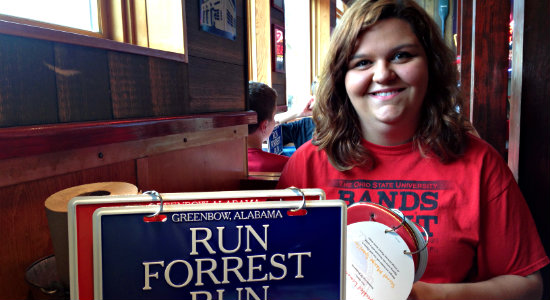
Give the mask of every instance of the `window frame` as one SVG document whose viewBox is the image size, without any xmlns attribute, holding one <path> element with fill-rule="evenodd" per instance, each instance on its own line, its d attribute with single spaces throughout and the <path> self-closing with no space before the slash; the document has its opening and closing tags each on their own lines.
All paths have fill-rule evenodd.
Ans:
<svg viewBox="0 0 550 300">
<path fill-rule="evenodd" d="M 185 0 L 182 0 L 182 12 L 183 30 L 184 38 L 183 43 L 184 53 L 180 53 L 156 49 L 133 44 L 128 41 L 118 41 L 110 39 L 109 32 L 113 32 L 111 28 L 105 28 L 103 33 L 99 33 L 58 25 L 0 14 L 0 34 L 4 34 L 22 37 L 76 45 L 142 55 L 188 63 L 188 49 L 186 23 Z M 100 28 L 104 28 L 105 14 L 100 9 Z M 101 1 L 100 5 L 104 5 L 105 1 Z"/>
<path fill-rule="evenodd" d="M 95 32 L 57 24 L 49 23 L 32 19 L 2 14 L 0 12 L 0 20 L 18 24 L 21 24 L 45 28 L 67 32 L 70 32 L 78 34 L 87 35 L 100 38 L 105 38 L 100 32 Z"/>
</svg>

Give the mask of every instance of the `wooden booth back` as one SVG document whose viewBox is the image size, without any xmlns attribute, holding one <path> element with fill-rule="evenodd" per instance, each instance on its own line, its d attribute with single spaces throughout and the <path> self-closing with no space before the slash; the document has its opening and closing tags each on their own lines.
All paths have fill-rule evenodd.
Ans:
<svg viewBox="0 0 550 300">
<path fill-rule="evenodd" d="M 188 51 L 185 61 L 164 58 L 160 55 L 139 54 L 49 40 L 34 36 L 16 35 L 4 32 L 0 34 L 0 185 L 0 235 L 3 241 L 0 253 L 0 299 L 19 299 L 32 298 L 30 285 L 25 282 L 25 269 L 35 261 L 53 253 L 44 205 L 46 198 L 58 191 L 75 186 L 94 182 L 121 181 L 135 184 L 140 191 L 176 192 L 238 189 L 241 180 L 246 177 L 246 147 L 247 125 L 256 122 L 256 113 L 246 111 L 247 68 L 246 45 L 246 8 L 242 0 L 237 0 L 237 33 L 234 41 L 199 30 L 199 1 L 185 1 L 186 26 Z"/>
</svg>

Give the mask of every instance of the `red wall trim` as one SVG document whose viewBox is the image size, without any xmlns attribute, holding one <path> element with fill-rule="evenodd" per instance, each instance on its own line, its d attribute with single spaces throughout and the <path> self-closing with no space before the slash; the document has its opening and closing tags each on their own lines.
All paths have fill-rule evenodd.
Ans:
<svg viewBox="0 0 550 300">
<path fill-rule="evenodd" d="M 257 119 L 256 113 L 252 111 L 234 112 L 192 115 L 180 117 L 154 118 L 96 122 L 89 122 L 4 128 L 0 129 L 0 144 L 3 148 L 0 152 L 0 159 L 20 157 L 93 146 L 164 136 L 174 134 L 256 123 Z"/>
</svg>

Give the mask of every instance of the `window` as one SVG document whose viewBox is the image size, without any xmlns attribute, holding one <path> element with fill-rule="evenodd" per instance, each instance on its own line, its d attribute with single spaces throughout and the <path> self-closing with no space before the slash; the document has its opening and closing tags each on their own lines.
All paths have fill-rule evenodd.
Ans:
<svg viewBox="0 0 550 300">
<path fill-rule="evenodd" d="M 342 18 L 347 6 L 342 0 L 337 0 L 336 3 L 336 24 L 339 24 L 341 18 Z"/>
<path fill-rule="evenodd" d="M 99 32 L 99 21 L 98 16 L 97 1 L 89 0 L 52 0 L 48 1 L 40 0 L 19 0 L 15 1 L 4 1 L 0 2 L 0 12 L 6 15 L 34 20 L 54 24 L 95 32 Z"/>
<path fill-rule="evenodd" d="M 16 1 L 0 1 L 0 18 L 8 21 L 68 31 L 87 34 L 94 36 L 100 36 L 100 26 L 98 14 L 99 12 L 97 0 L 20 0 Z"/>
<path fill-rule="evenodd" d="M 111 0 L 101 0 L 102 23 L 105 24 L 103 32 L 106 37 L 113 40 L 124 42 L 146 47 L 180 53 L 184 53 L 184 24 L 182 0 L 164 0 L 160 1 L 130 0 L 117 1 Z"/>
<path fill-rule="evenodd" d="M 97 1 L 89 0 L 52 0 L 48 1 L 40 0 L 18 0 L 16 1 L 4 1 L 0 2 L 0 12 L 6 15 L 23 18 L 80 29 L 95 32 L 99 32 L 99 25 Z"/>
<path fill-rule="evenodd" d="M 12 1 L 0 1 L 0 20 L 6 21 L 0 24 L 0 33 L 6 33 L 42 39 L 114 49 L 124 51 L 123 47 L 108 43 L 102 43 L 97 40 L 86 42 L 82 35 L 126 43 L 148 48 L 172 52 L 179 55 L 168 55 L 168 58 L 185 61 L 185 21 L 184 0 L 166 0 L 158 1 L 136 0 L 16 0 Z M 154 51 L 144 51 L 137 48 L 127 47 L 128 52 L 143 53 L 149 55 L 167 56 Z M 66 35 L 64 39 L 59 32 L 70 32 L 79 34 L 78 36 Z M 17 28 L 16 24 L 34 26 L 31 28 L 21 26 Z M 44 31 L 39 29 L 48 29 L 58 32 Z"/>
</svg>

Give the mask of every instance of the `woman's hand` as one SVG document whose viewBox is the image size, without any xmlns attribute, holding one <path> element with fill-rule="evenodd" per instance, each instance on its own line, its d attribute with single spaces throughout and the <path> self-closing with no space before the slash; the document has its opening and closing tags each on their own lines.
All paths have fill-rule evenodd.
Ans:
<svg viewBox="0 0 550 300">
<path fill-rule="evenodd" d="M 443 295 L 438 295 L 437 288 L 438 284 L 433 284 L 420 281 L 419 281 L 415 283 L 414 283 L 410 294 L 408 298 L 409 300 L 440 299 L 444 299 Z"/>
<path fill-rule="evenodd" d="M 414 300 L 421 299 L 498 299 L 541 299 L 542 295 L 542 279 L 539 271 L 524 277 L 516 275 L 504 275 L 495 277 L 485 281 L 473 283 L 441 284 L 435 284 L 418 281 L 414 284 L 408 299 Z"/>
</svg>

